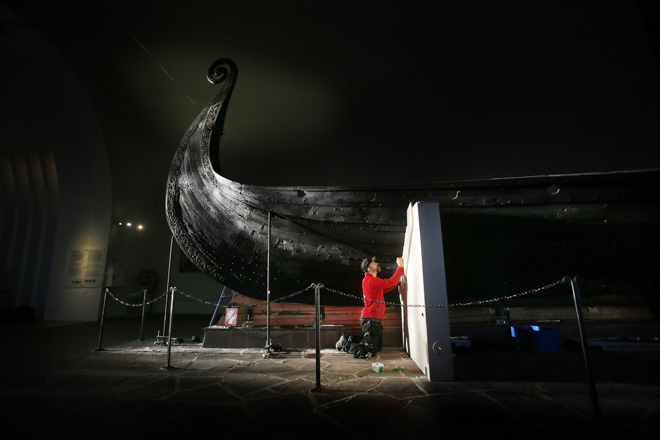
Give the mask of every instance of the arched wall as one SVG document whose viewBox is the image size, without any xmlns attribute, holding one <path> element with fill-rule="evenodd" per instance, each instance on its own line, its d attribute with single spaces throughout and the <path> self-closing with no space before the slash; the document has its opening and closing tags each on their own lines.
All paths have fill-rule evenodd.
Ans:
<svg viewBox="0 0 660 440">
<path fill-rule="evenodd" d="M 3 55 L 3 67 L 0 71 L 0 93 L 2 97 L 0 123 L 0 165 L 2 172 L 0 183 L 0 243 L 2 251 L 0 258 L 0 306 L 4 312 L 32 311 L 37 319 L 75 321 L 94 321 L 98 318 L 105 266 L 111 215 L 111 182 L 105 145 L 95 111 L 85 91 L 71 70 L 56 52 L 31 28 L 8 11 L 0 7 L 0 19 L 4 24 L 0 45 Z"/>
</svg>

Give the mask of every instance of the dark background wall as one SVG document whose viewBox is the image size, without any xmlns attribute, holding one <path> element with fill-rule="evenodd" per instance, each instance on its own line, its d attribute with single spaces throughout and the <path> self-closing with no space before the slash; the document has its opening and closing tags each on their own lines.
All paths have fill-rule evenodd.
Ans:
<svg viewBox="0 0 660 440">
<path fill-rule="evenodd" d="M 204 78 L 209 64 L 218 57 L 231 57 L 239 65 L 239 78 L 228 115 L 220 154 L 223 175 L 240 182 L 273 185 L 335 185 L 409 183 L 659 168 L 660 86 L 657 51 L 658 8 L 655 1 L 445 2 L 439 4 L 387 2 L 144 1 L 62 2 L 44 5 L 4 0 L 0 38 L 4 53 L 20 54 L 2 65 L 2 152 L 52 152 L 44 145 L 60 145 L 67 155 L 54 157 L 59 177 L 46 188 L 57 188 L 58 231 L 71 207 L 62 202 L 67 197 L 90 212 L 88 228 L 107 231 L 107 267 L 115 277 L 113 289 L 127 297 L 143 289 L 138 277 L 144 270 L 156 271 L 158 282 L 155 292 L 166 291 L 171 237 L 164 217 L 165 183 L 172 155 L 186 129 L 216 90 Z M 217 299 L 222 287 L 202 274 L 179 271 L 179 255 L 175 247 L 170 285 L 209 300 Z M 3 244 L 6 238 L 13 205 L 4 202 Z M 84 115 L 73 117 L 70 109 L 80 101 L 88 102 Z M 190 303 L 182 308 L 207 313 L 207 306 Z M 117 225 L 128 221 L 145 226 L 141 231 Z M 97 290 L 87 308 L 97 308 L 101 290 Z M 49 292 L 37 294 L 45 312 Z M 78 176 L 70 187 L 61 180 Z M 76 315 L 54 313 L 69 320 Z M 40 155 L 44 170 L 49 159 Z M 377 167 L 364 168 L 367 159 Z"/>
<path fill-rule="evenodd" d="M 1 235 L 0 283 L 3 318 L 10 310 L 15 316 L 32 317 L 53 320 L 97 320 L 103 283 L 111 215 L 111 179 L 105 142 L 99 121 L 92 103 L 77 77 L 57 52 L 31 28 L 18 21 L 15 17 L 0 8 L 0 17 L 4 31 L 0 37 L 4 67 L 0 72 L 2 102 L 0 164 L 2 171 L 0 191 L 2 202 L 0 227 Z"/>
</svg>

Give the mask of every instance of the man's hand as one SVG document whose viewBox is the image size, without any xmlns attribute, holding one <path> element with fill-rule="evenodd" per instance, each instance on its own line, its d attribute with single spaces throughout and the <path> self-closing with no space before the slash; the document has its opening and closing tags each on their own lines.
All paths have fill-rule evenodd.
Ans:
<svg viewBox="0 0 660 440">
<path fill-rule="evenodd" d="M 402 257 L 398 257 L 396 261 L 397 261 L 397 265 L 401 267 L 403 266 L 404 262 L 403 263 L 403 259 Z"/>
</svg>

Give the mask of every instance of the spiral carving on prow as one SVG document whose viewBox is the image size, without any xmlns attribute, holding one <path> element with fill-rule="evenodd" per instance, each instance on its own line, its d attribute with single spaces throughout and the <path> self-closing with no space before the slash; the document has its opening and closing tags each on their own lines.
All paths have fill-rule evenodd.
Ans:
<svg viewBox="0 0 660 440">
<path fill-rule="evenodd" d="M 236 74 L 237 70 L 236 64 L 230 59 L 223 58 L 217 60 L 211 64 L 209 68 L 207 73 L 207 77 L 208 81 L 214 84 L 219 84 L 225 81 L 232 73 Z"/>
</svg>

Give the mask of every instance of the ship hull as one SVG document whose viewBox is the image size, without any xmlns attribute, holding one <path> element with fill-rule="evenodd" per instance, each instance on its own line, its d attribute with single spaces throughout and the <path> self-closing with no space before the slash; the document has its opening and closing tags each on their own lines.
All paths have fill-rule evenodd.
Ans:
<svg viewBox="0 0 660 440">
<path fill-rule="evenodd" d="M 477 181 L 440 182 L 436 184 L 357 187 L 289 187 L 244 185 L 221 176 L 218 154 L 224 117 L 237 76 L 236 66 L 230 60 L 219 60 L 211 66 L 209 76 L 218 75 L 220 90 L 199 115 L 184 136 L 171 166 L 166 195 L 166 216 L 173 235 L 180 248 L 198 268 L 232 290 L 261 300 L 271 291 L 271 300 L 290 296 L 293 301 L 313 303 L 312 283 L 321 283 L 332 290 L 323 296 L 326 304 L 354 304 L 361 293 L 360 261 L 367 256 L 376 256 L 384 269 L 383 275 L 394 269 L 394 260 L 402 253 L 408 205 L 421 201 L 437 201 L 441 213 L 450 297 L 489 295 L 482 288 L 489 285 L 501 294 L 507 277 L 514 276 L 507 289 L 524 288 L 527 284 L 515 281 L 530 278 L 529 287 L 537 287 L 564 275 L 573 275 L 588 269 L 584 259 L 596 259 L 602 263 L 603 241 L 619 243 L 618 252 L 635 253 L 639 243 L 646 243 L 640 254 L 647 258 L 658 252 L 648 243 L 657 240 L 659 172 L 655 170 L 646 171 L 506 178 Z M 514 267 L 526 259 L 548 267 L 544 271 L 535 270 L 516 277 Z M 568 242 L 570 249 L 581 248 L 582 259 L 566 252 Z M 615 261 L 594 272 L 613 273 Z"/>
</svg>

